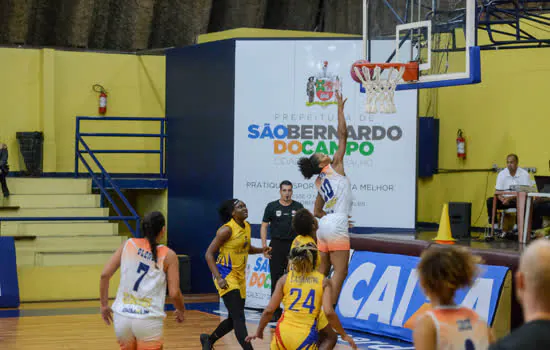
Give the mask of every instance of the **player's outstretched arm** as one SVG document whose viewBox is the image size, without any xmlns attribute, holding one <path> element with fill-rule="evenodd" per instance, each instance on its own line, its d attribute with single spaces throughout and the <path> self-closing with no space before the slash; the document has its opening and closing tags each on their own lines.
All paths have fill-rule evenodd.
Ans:
<svg viewBox="0 0 550 350">
<path fill-rule="evenodd" d="M 348 133 L 347 128 L 347 124 L 345 119 L 344 106 L 347 100 L 347 98 L 344 99 L 340 92 L 336 92 L 336 97 L 338 104 L 338 117 L 337 136 L 339 140 L 338 144 L 338 148 L 333 157 L 332 165 L 335 169 L 335 170 L 343 175 L 343 160 L 346 152 L 347 144 Z"/>
<path fill-rule="evenodd" d="M 250 246 L 249 250 L 249 254 L 261 254 L 263 253 L 265 257 L 270 258 L 271 258 L 271 247 L 267 246 L 261 248 L 252 246 Z"/>
<path fill-rule="evenodd" d="M 262 315 L 255 335 L 249 336 L 246 339 L 247 343 L 257 338 L 263 339 L 263 332 L 265 328 L 268 324 L 272 317 L 275 311 L 279 306 L 283 298 L 283 288 L 286 281 L 287 275 L 285 274 L 277 281 L 276 287 L 270 300 Z"/>
</svg>

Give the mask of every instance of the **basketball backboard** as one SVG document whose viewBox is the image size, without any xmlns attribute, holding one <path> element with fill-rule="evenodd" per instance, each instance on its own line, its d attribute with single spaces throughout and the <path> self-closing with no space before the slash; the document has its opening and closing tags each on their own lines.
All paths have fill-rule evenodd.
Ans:
<svg viewBox="0 0 550 350">
<path fill-rule="evenodd" d="M 372 61 L 372 63 L 408 63 L 415 60 L 419 65 L 419 78 L 415 81 L 400 81 L 397 85 L 396 90 L 435 88 L 460 85 L 475 84 L 481 82 L 480 57 L 480 50 L 476 42 L 476 0 L 407 0 L 403 1 L 389 0 L 383 1 L 387 8 L 383 12 L 379 7 L 374 15 L 372 0 L 363 0 L 363 31 L 364 59 L 369 60 L 372 55 L 370 41 L 383 39 L 395 41 L 395 51 L 383 62 Z M 393 34 L 381 29 L 380 21 L 391 21 L 397 23 Z"/>
</svg>

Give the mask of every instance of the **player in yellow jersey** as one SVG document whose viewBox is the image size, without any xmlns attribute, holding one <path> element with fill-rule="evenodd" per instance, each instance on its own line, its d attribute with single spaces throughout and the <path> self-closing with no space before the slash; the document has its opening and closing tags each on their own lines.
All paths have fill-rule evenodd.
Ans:
<svg viewBox="0 0 550 350">
<path fill-rule="evenodd" d="M 269 253 L 272 248 L 268 247 L 263 249 L 251 246 L 251 234 L 250 225 L 246 220 L 248 216 L 248 211 L 245 203 L 237 199 L 233 199 L 223 202 L 219 211 L 220 217 L 224 225 L 218 229 L 215 237 L 208 248 L 205 257 L 214 279 L 214 283 L 229 313 L 228 318 L 221 322 L 212 334 L 200 334 L 200 340 L 203 349 L 212 349 L 214 343 L 228 333 L 233 330 L 243 349 L 252 349 L 251 344 L 244 341 L 247 335 L 244 310 L 246 294 L 246 267 L 249 254 Z M 216 252 L 218 255 L 217 260 L 213 259 Z"/>
<path fill-rule="evenodd" d="M 296 212 L 292 222 L 293 229 L 297 235 L 291 244 L 291 248 L 312 244 L 316 246 L 316 240 L 315 233 L 318 228 L 318 222 L 310 211 L 304 208 L 299 210 Z M 319 338 L 319 349 L 323 350 L 328 349 L 333 349 L 337 342 L 337 336 L 333 329 L 329 325 L 328 321 L 323 311 L 321 310 L 318 320 Z M 319 269 L 321 260 L 319 254 L 317 254 L 317 258 L 314 269 Z M 293 267 L 289 265 L 289 270 Z"/>
<path fill-rule="evenodd" d="M 413 333 L 413 340 L 416 349 L 437 350 L 470 349 L 487 349 L 494 339 L 491 331 L 488 327 L 486 321 L 481 319 L 475 311 L 455 304 L 454 299 L 456 291 L 461 288 L 473 286 L 478 269 L 476 263 L 480 260 L 464 248 L 452 247 L 439 247 L 427 249 L 423 254 L 417 268 L 420 284 L 431 304 L 428 310 L 419 317 Z"/>
<path fill-rule="evenodd" d="M 316 245 L 316 240 L 315 233 L 318 228 L 318 222 L 310 211 L 304 208 L 296 212 L 293 218 L 292 224 L 293 230 L 297 233 L 291 245 L 291 249 L 298 246 L 303 246 L 309 243 Z M 321 259 L 319 253 L 317 256 L 317 260 L 315 263 L 315 270 L 319 267 Z"/>
<path fill-rule="evenodd" d="M 277 325 L 271 344 L 271 350 L 313 350 L 318 349 L 319 334 L 317 325 L 319 314 L 323 310 L 330 324 L 353 349 L 358 349 L 352 339 L 344 330 L 332 305 L 331 282 L 315 269 L 315 263 L 317 259 L 318 251 L 314 244 L 309 243 L 304 246 L 298 246 L 291 249 L 289 258 L 292 269 L 278 281 L 274 292 L 268 305 L 263 313 L 255 335 L 246 338 L 249 342 L 257 338 L 263 339 L 263 332 L 270 320 L 274 311 L 282 302 L 284 306 L 284 312 Z"/>
</svg>

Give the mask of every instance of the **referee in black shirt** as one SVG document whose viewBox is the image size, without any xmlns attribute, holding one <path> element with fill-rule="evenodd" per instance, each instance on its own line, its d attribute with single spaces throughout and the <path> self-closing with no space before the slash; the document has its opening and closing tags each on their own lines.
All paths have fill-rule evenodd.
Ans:
<svg viewBox="0 0 550 350">
<path fill-rule="evenodd" d="M 269 203 L 265 209 L 261 227 L 262 247 L 267 247 L 267 238 L 268 226 L 270 226 L 271 242 L 270 241 L 271 253 L 270 267 L 271 283 L 271 293 L 273 294 L 276 284 L 280 277 L 284 274 L 288 264 L 288 256 L 290 252 L 291 244 L 296 235 L 292 228 L 292 219 L 297 210 L 304 208 L 301 203 L 292 200 L 293 188 L 291 181 L 286 180 L 281 182 L 280 187 L 280 199 Z M 279 308 L 274 314 L 272 322 L 278 320 L 283 311 Z"/>
</svg>

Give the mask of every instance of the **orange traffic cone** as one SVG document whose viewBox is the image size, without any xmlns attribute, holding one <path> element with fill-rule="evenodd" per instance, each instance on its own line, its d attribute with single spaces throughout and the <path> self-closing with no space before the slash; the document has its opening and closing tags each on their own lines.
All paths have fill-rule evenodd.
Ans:
<svg viewBox="0 0 550 350">
<path fill-rule="evenodd" d="M 448 208 L 448 204 L 445 202 L 442 212 L 438 231 L 437 235 L 433 240 L 443 244 L 453 244 L 455 240 L 452 236 L 449 217 Z"/>
</svg>

